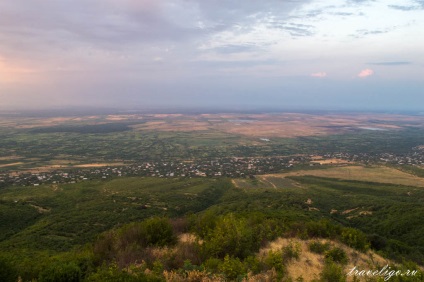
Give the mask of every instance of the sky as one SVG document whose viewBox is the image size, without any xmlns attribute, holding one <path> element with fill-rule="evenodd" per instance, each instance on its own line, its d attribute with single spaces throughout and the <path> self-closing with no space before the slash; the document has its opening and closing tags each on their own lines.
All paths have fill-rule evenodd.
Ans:
<svg viewBox="0 0 424 282">
<path fill-rule="evenodd" d="M 0 110 L 76 107 L 166 108 L 196 108 L 259 109 L 264 108 L 338 110 L 423 110 L 424 100 L 424 0 L 243 0 L 30 0 L 0 0 Z"/>
</svg>

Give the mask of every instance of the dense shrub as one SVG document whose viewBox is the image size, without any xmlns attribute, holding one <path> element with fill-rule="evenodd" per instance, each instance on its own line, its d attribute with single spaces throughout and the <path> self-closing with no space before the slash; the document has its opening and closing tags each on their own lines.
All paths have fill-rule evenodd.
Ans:
<svg viewBox="0 0 424 282">
<path fill-rule="evenodd" d="M 182 268 L 182 269 L 187 272 L 190 271 L 204 271 L 204 267 L 205 268 L 203 265 L 199 266 L 199 265 L 192 264 L 190 260 L 186 260 L 185 262 L 184 260 L 184 264 Z"/>
<path fill-rule="evenodd" d="M 164 270 L 164 266 L 161 261 L 157 260 L 156 259 L 153 263 L 152 272 L 157 275 L 158 275 L 158 276 L 162 274 Z"/>
<path fill-rule="evenodd" d="M 68 282 L 75 282 L 82 281 L 82 272 L 80 268 L 73 262 L 57 262 L 50 265 L 46 268 L 40 272 L 39 276 L 38 281 L 43 282 L 55 282 L 59 281 Z"/>
<path fill-rule="evenodd" d="M 280 251 L 272 251 L 271 249 L 267 255 L 264 260 L 264 262 L 267 268 L 270 269 L 275 269 L 280 276 L 284 275 L 285 271 L 283 256 L 282 252 Z"/>
<path fill-rule="evenodd" d="M 119 269 L 114 263 L 108 266 L 104 265 L 98 268 L 96 272 L 92 273 L 85 281 L 92 282 L 137 282 L 141 281 L 150 282 L 160 282 L 164 280 L 152 274 L 150 275 L 143 273 L 145 272 L 135 270 L 131 271 L 131 273 L 127 271 Z"/>
<path fill-rule="evenodd" d="M 192 214 L 193 215 L 188 216 L 187 220 L 189 225 L 189 229 L 196 234 L 202 238 L 206 237 L 210 231 L 214 229 L 216 225 L 217 218 L 216 214 L 210 211 L 208 211 L 200 215 L 196 215 Z"/>
<path fill-rule="evenodd" d="M 389 239 L 388 238 L 386 247 L 384 250 L 384 254 L 398 261 L 401 261 L 407 258 L 416 262 L 420 264 L 424 264 L 424 247 L 418 246 L 414 248 L 403 242 L 393 239 Z"/>
<path fill-rule="evenodd" d="M 264 267 L 263 263 L 255 256 L 254 255 L 246 257 L 243 262 L 247 270 L 248 269 L 251 273 L 255 274 L 259 273 Z"/>
<path fill-rule="evenodd" d="M 248 221 L 249 225 L 252 229 L 255 234 L 260 241 L 262 246 L 266 244 L 266 243 L 275 239 L 282 236 L 288 229 L 287 223 L 283 220 L 275 218 L 270 218 L 261 213 L 254 212 L 256 213 L 249 213 L 244 216 Z"/>
<path fill-rule="evenodd" d="M 392 281 L 396 282 L 417 281 L 421 281 L 420 282 L 424 281 L 424 273 L 418 264 L 412 261 L 407 261 L 403 260 L 401 264 L 397 266 L 392 266 L 391 265 L 392 269 L 396 269 L 400 270 L 404 273 L 409 273 L 409 275 L 405 276 L 392 276 L 390 280 L 392 282 Z"/>
<path fill-rule="evenodd" d="M 365 251 L 368 250 L 370 245 L 366 235 L 362 232 L 359 230 L 352 228 L 343 228 L 341 234 L 341 241 L 349 246 L 353 248 L 361 251 Z"/>
<path fill-rule="evenodd" d="M 13 265 L 9 263 L 9 262 L 6 258 L 0 257 L 0 281 L 2 281 L 9 282 L 9 281 L 13 282 L 17 281 L 18 277 L 18 274 L 16 270 L 13 266 Z"/>
<path fill-rule="evenodd" d="M 338 265 L 331 261 L 329 261 L 325 263 L 324 268 L 321 274 L 319 282 L 346 282 L 346 275 L 342 268 Z"/>
<path fill-rule="evenodd" d="M 177 239 L 173 231 L 172 225 L 168 219 L 155 217 L 141 222 L 128 224 L 118 229 L 109 231 L 101 235 L 95 243 L 93 249 L 94 253 L 97 258 L 98 263 L 105 261 L 117 261 L 120 266 L 125 266 L 141 258 L 149 253 L 147 248 L 151 246 L 160 247 L 168 245 L 172 245 L 176 243 Z"/>
<path fill-rule="evenodd" d="M 135 242 L 139 245 L 143 247 L 152 246 L 164 246 L 174 244 L 176 243 L 176 237 L 173 232 L 173 228 L 168 218 L 161 218 L 155 217 L 146 220 L 140 223 L 129 224 L 121 228 L 118 233 L 118 239 L 121 245 L 124 246 L 129 243 Z"/>
<path fill-rule="evenodd" d="M 301 250 L 300 245 L 297 243 L 290 243 L 286 246 L 282 247 L 282 253 L 283 259 L 286 263 L 287 262 L 291 260 L 294 259 L 298 260 L 300 256 Z"/>
<path fill-rule="evenodd" d="M 342 249 L 338 247 L 336 247 L 329 250 L 325 253 L 325 257 L 327 260 L 331 260 L 331 261 L 343 264 L 347 264 L 348 262 L 348 257 L 345 251 Z"/>
<path fill-rule="evenodd" d="M 186 261 L 190 261 L 190 262 L 195 264 L 196 265 L 200 265 L 203 261 L 201 257 L 200 250 L 200 245 L 196 242 L 180 242 L 176 245 L 176 249 L 171 259 L 172 259 L 172 261 L 168 263 L 173 266 L 175 267 L 173 268 L 178 268 L 184 265 Z"/>
<path fill-rule="evenodd" d="M 176 234 L 180 234 L 185 233 L 189 231 L 189 221 L 186 219 L 188 218 L 177 218 L 175 219 L 171 219 L 170 222 L 171 225 L 174 233 Z"/>
<path fill-rule="evenodd" d="M 327 241 L 327 243 L 322 243 L 318 241 L 313 241 L 308 244 L 308 246 L 310 251 L 319 254 L 323 254 L 328 250 L 330 249 L 330 245 Z"/>
<path fill-rule="evenodd" d="M 240 260 L 239 258 L 235 258 L 231 257 L 228 255 L 226 255 L 222 263 L 219 265 L 218 270 L 224 274 L 226 278 L 231 279 L 229 280 L 234 280 L 243 276 L 246 275 L 246 269 L 244 265 Z"/>
<path fill-rule="evenodd" d="M 370 247 L 371 247 L 376 250 L 381 250 L 385 248 L 387 244 L 387 239 L 377 234 L 371 234 L 367 236 L 367 239 L 370 243 Z"/>
<path fill-rule="evenodd" d="M 220 265 L 221 264 L 221 260 L 220 259 L 211 257 L 212 258 L 207 259 L 203 264 L 205 268 L 209 271 L 213 273 L 217 273 Z"/>
<path fill-rule="evenodd" d="M 242 259 L 250 255 L 259 249 L 260 243 L 249 225 L 248 224 L 246 219 L 241 218 L 237 218 L 232 214 L 228 214 L 218 219 L 215 228 L 209 231 L 209 232 L 205 238 L 205 242 L 202 244 L 203 252 L 206 257 L 213 256 L 221 258 L 225 257 L 226 254 L 230 254 L 234 256 Z"/>
<path fill-rule="evenodd" d="M 309 238 L 329 238 L 333 239 L 337 237 L 340 233 L 341 227 L 335 225 L 330 223 L 328 220 L 321 220 L 317 222 L 309 222 L 306 224 L 306 228 L 307 234 Z"/>
</svg>

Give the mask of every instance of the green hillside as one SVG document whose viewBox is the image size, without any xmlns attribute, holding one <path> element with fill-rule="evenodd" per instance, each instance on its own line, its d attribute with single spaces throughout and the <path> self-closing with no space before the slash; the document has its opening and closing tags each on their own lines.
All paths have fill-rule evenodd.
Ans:
<svg viewBox="0 0 424 282">
<path fill-rule="evenodd" d="M 287 178 L 269 178 L 273 185 L 256 179 L 237 180 L 200 178 L 186 179 L 142 178 L 118 178 L 107 181 L 85 181 L 74 184 L 44 185 L 33 187 L 11 187 L 0 190 L 1 263 L 12 282 L 18 275 L 24 280 L 54 281 L 49 278 L 60 276 L 62 281 L 161 281 L 187 277 L 195 271 L 229 280 L 240 280 L 250 275 L 264 275 L 271 271 L 280 280 L 289 279 L 287 269 L 293 256 L 297 256 L 294 244 L 261 256 L 260 251 L 279 237 L 300 240 L 326 238 L 362 253 L 370 250 L 400 263 L 410 261 L 409 265 L 424 264 L 424 225 L 416 214 L 424 214 L 422 205 L 424 189 L 417 187 L 307 176 L 291 176 Z M 330 262 L 322 255 L 323 267 L 335 273 L 344 266 L 335 259 Z M 192 238 L 189 242 L 183 240 L 184 236 Z"/>
</svg>

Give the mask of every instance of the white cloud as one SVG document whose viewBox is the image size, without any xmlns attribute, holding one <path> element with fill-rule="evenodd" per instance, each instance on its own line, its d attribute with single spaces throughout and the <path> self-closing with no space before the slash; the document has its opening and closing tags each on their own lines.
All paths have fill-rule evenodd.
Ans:
<svg viewBox="0 0 424 282">
<path fill-rule="evenodd" d="M 407 8 L 423 0 L 308 0 L 286 1 L 276 0 L 239 2 L 235 0 L 212 1 L 196 0 L 53 0 L 35 1 L 0 1 L 0 80 L 2 92 L 6 83 L 10 89 L 9 97 L 18 103 L 30 96 L 42 101 L 37 95 L 47 93 L 61 101 L 87 101 L 86 95 L 96 101 L 107 95 L 112 102 L 116 93 L 116 101 L 125 101 L 120 93 L 130 93 L 125 97 L 140 97 L 140 101 L 149 103 L 149 93 L 164 92 L 163 97 L 179 97 L 204 94 L 205 99 L 221 92 L 232 97 L 234 89 L 246 89 L 244 81 L 256 79 L 245 93 L 263 93 L 273 79 L 287 77 L 290 85 L 284 84 L 294 92 L 318 91 L 310 77 L 318 84 L 346 83 L 346 78 L 358 77 L 364 78 L 375 74 L 368 66 L 378 71 L 380 80 L 413 81 L 422 82 L 424 37 L 420 36 L 424 27 L 424 9 L 414 10 Z M 398 65 L 402 66 L 402 73 L 393 67 Z M 84 98 L 75 98 L 78 93 L 84 93 Z M 196 80 L 196 86 L 186 87 Z"/>
<path fill-rule="evenodd" d="M 312 73 L 311 76 L 313 77 L 322 78 L 327 77 L 327 73 L 325 72 L 319 72 L 315 73 Z"/>
<path fill-rule="evenodd" d="M 363 78 L 371 76 L 374 74 L 374 71 L 370 69 L 365 69 L 363 70 L 357 75 L 358 77 Z"/>
</svg>

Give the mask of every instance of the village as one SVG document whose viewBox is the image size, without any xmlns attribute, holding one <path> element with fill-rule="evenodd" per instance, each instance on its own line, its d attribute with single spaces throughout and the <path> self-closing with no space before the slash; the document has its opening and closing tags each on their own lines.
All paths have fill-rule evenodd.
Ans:
<svg viewBox="0 0 424 282">
<path fill-rule="evenodd" d="M 410 153 L 403 155 L 397 155 L 389 153 L 376 154 L 366 153 L 359 154 L 341 153 L 330 153 L 322 155 L 303 155 L 287 156 L 240 158 L 236 157 L 209 159 L 185 160 L 169 162 L 143 162 L 121 166 L 108 166 L 92 168 L 66 168 L 47 171 L 8 171 L 0 172 L 0 187 L 13 186 L 37 186 L 44 184 L 74 183 L 88 180 L 99 179 L 105 180 L 117 177 L 130 176 L 138 176 L 167 178 L 180 177 L 206 177 L 253 178 L 257 175 L 274 173 L 307 167 L 329 165 L 346 165 L 356 163 L 368 165 L 373 164 L 396 165 L 424 165 L 424 150 L 416 149 Z"/>
</svg>

